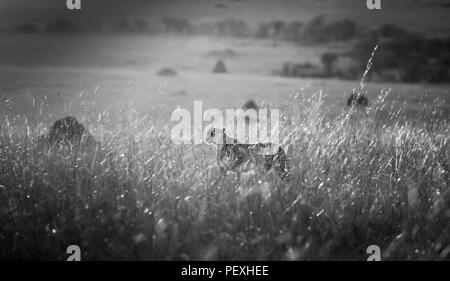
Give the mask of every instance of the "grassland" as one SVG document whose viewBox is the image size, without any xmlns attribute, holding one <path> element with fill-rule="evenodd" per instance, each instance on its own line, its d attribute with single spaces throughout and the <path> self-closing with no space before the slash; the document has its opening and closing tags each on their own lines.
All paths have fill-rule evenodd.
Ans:
<svg viewBox="0 0 450 281">
<path fill-rule="evenodd" d="M 170 141 L 170 126 L 155 109 L 151 113 L 140 115 L 125 105 L 120 110 L 96 112 L 83 97 L 74 108 L 102 143 L 105 151 L 104 156 L 96 159 L 82 151 L 65 150 L 58 153 L 44 153 L 34 147 L 32 140 L 46 123 L 26 115 L 8 115 L 8 101 L 2 101 L 0 156 L 0 248 L 1 258 L 36 259 L 65 259 L 65 247 L 71 244 L 81 245 L 84 259 L 217 260 L 318 260 L 327 259 L 364 260 L 366 247 L 373 244 L 381 246 L 384 259 L 448 259 L 450 250 L 450 192 L 448 183 L 449 135 L 449 117 L 442 114 L 442 102 L 437 101 L 422 111 L 422 115 L 415 120 L 406 120 L 399 111 L 388 110 L 388 118 L 380 118 L 386 93 L 382 93 L 369 110 L 344 112 L 333 119 L 329 118 L 319 95 L 311 99 L 292 98 L 297 109 L 286 113 L 282 134 L 288 151 L 292 179 L 284 184 L 270 174 L 250 171 L 238 179 L 232 174 L 220 179 L 209 146 L 177 146 Z"/>
<path fill-rule="evenodd" d="M 358 82 L 314 79 L 288 79 L 272 75 L 287 60 L 317 60 L 317 54 L 327 47 L 314 48 L 282 43 L 275 47 L 270 42 L 258 40 L 160 37 L 92 37 L 3 34 L 0 46 L 0 242 L 0 259 L 65 259 L 67 245 L 80 245 L 84 260 L 138 259 L 164 260 L 366 260 L 366 247 L 374 244 L 380 246 L 384 259 L 431 260 L 448 260 L 450 255 L 449 124 L 448 85 L 366 84 L 371 106 L 366 110 L 351 110 L 344 107 L 346 95 L 358 86 Z M 174 145 L 170 138 L 170 113 L 179 105 L 190 109 L 193 100 L 203 100 L 206 107 L 229 108 L 239 107 L 250 98 L 270 106 L 280 108 L 283 115 L 282 138 L 289 157 L 291 180 L 284 184 L 271 174 L 250 171 L 238 179 L 232 174 L 220 179 L 214 159 L 214 149 L 205 145 Z M 70 149 L 54 153 L 43 153 L 34 146 L 33 140 L 47 129 L 57 117 L 75 115 L 102 142 L 103 152 L 101 157 Z M 229 74 L 211 74 L 214 65 L 226 49 L 232 49 L 236 57 L 226 59 Z M 156 76 L 162 67 L 173 68 L 178 75 L 167 77 Z"/>
</svg>

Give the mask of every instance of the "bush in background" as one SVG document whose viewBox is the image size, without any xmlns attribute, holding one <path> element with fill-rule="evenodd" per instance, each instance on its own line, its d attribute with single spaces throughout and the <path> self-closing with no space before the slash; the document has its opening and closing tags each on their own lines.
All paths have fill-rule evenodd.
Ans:
<svg viewBox="0 0 450 281">
<path fill-rule="evenodd" d="M 13 32 L 22 33 L 37 33 L 39 32 L 39 28 L 36 24 L 29 22 L 30 23 L 25 23 L 19 24 L 13 27 Z"/>
<path fill-rule="evenodd" d="M 63 18 L 57 18 L 52 21 L 48 22 L 45 27 L 45 31 L 47 32 L 54 33 L 71 33 L 81 31 L 82 29 L 74 23 L 70 21 Z"/>
</svg>

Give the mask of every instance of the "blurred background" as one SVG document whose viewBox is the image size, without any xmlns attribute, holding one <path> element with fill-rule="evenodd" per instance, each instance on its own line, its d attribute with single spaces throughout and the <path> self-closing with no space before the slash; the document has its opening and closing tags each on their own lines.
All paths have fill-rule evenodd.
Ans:
<svg viewBox="0 0 450 281">
<path fill-rule="evenodd" d="M 382 1 L 382 10 L 368 10 L 365 0 L 238 0 L 82 0 L 82 10 L 68 10 L 64 0 L 1 0 L 0 6 L 0 94 L 3 98 L 14 97 L 17 111 L 29 111 L 30 100 L 46 99 L 51 105 L 48 109 L 57 112 L 67 102 L 86 93 L 92 94 L 101 106 L 113 106 L 123 101 L 132 102 L 138 111 L 143 99 L 153 98 L 154 103 L 164 103 L 173 109 L 177 106 L 191 107 L 193 100 L 203 100 L 207 107 L 229 108 L 240 107 L 249 99 L 282 106 L 290 95 L 300 94 L 309 95 L 323 89 L 327 104 L 345 104 L 345 97 L 358 85 L 374 46 L 379 45 L 366 87 L 369 97 L 375 97 L 383 88 L 393 88 L 393 98 L 409 101 L 409 106 L 413 111 L 417 103 L 442 97 L 447 107 L 450 76 L 450 0 L 410 0 Z"/>
</svg>

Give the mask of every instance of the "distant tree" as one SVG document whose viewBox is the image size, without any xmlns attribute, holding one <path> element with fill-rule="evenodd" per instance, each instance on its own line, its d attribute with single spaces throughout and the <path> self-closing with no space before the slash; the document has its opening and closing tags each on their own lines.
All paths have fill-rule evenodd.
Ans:
<svg viewBox="0 0 450 281">
<path fill-rule="evenodd" d="M 218 60 L 215 66 L 212 71 L 214 73 L 227 73 L 228 71 L 223 60 Z"/>
<path fill-rule="evenodd" d="M 350 56 L 362 65 L 365 65 L 367 62 L 375 45 L 379 43 L 377 38 L 375 36 L 369 35 L 364 37 L 359 40 L 353 45 L 352 49 L 349 53 Z M 380 46 L 380 50 L 385 48 Z"/>
<path fill-rule="evenodd" d="M 399 66 L 400 63 L 399 58 L 391 49 L 387 48 L 381 48 L 376 55 L 376 59 L 373 61 L 372 70 L 376 72 L 380 72 L 378 71 L 393 69 Z"/>
<path fill-rule="evenodd" d="M 429 59 L 427 65 L 425 66 L 424 73 L 424 80 L 430 83 L 436 83 L 449 82 L 450 80 L 450 72 L 444 61 L 441 59 Z"/>
<path fill-rule="evenodd" d="M 13 31 L 20 33 L 36 33 L 40 30 L 39 29 L 34 23 L 24 23 L 22 24 L 16 25 L 13 29 Z"/>
<path fill-rule="evenodd" d="M 272 24 L 274 31 L 275 35 L 279 35 L 285 26 L 286 24 L 285 22 L 280 20 L 277 20 L 272 23 Z"/>
<path fill-rule="evenodd" d="M 287 62 L 286 61 L 283 65 L 283 66 L 282 70 L 281 75 L 285 77 L 289 77 L 292 76 L 292 70 L 291 72 L 292 66 L 291 68 L 291 63 Z"/>
<path fill-rule="evenodd" d="M 423 51 L 431 56 L 439 54 L 450 53 L 450 37 L 446 37 L 448 38 L 431 38 L 427 40 L 423 43 Z"/>
<path fill-rule="evenodd" d="M 150 32 L 150 28 L 148 22 L 142 19 L 139 19 L 134 22 L 134 29 L 135 29 L 137 33 L 146 33 Z"/>
<path fill-rule="evenodd" d="M 162 21 L 166 32 L 188 33 L 191 33 L 192 29 L 191 25 L 188 21 L 184 19 L 174 18 L 163 18 Z"/>
<path fill-rule="evenodd" d="M 228 19 L 224 20 L 222 20 L 215 23 L 215 26 L 216 34 L 220 36 L 242 37 L 248 36 L 250 33 L 248 25 L 242 20 Z"/>
<path fill-rule="evenodd" d="M 270 35 L 271 25 L 269 24 L 263 23 L 259 25 L 256 34 L 256 38 L 269 38 L 271 34 Z"/>
<path fill-rule="evenodd" d="M 113 31 L 115 32 L 124 33 L 133 31 L 134 28 L 133 27 L 127 19 L 122 19 L 118 21 L 113 25 Z"/>
<path fill-rule="evenodd" d="M 168 67 L 164 67 L 158 71 L 157 74 L 159 76 L 176 76 L 177 74 L 176 70 L 173 69 Z"/>
<path fill-rule="evenodd" d="M 56 18 L 56 19 L 52 21 L 47 24 L 45 29 L 47 32 L 66 33 L 70 33 L 78 31 L 80 31 L 80 28 L 78 27 L 73 23 L 65 19 L 61 18 Z"/>
<path fill-rule="evenodd" d="M 336 53 L 332 53 L 326 52 L 321 57 L 321 61 L 324 67 L 325 73 L 325 75 L 329 77 L 333 75 L 334 65 L 338 58 L 338 56 Z"/>
<path fill-rule="evenodd" d="M 338 21 L 328 24 L 324 29 L 324 31 L 329 39 L 328 41 L 346 41 L 354 38 L 357 34 L 357 28 L 358 30 L 357 24 L 353 21 L 349 19 L 344 19 L 339 21 Z"/>
<path fill-rule="evenodd" d="M 302 30 L 303 26 L 304 26 L 302 22 L 294 21 L 295 22 L 291 22 L 287 25 L 283 31 L 283 39 L 290 41 L 294 41 L 296 42 L 300 41 L 301 37 Z"/>
<path fill-rule="evenodd" d="M 324 27 L 325 23 L 325 16 L 321 15 L 314 18 L 306 24 L 306 25 L 303 31 L 303 39 L 309 41 L 321 43 L 319 42 L 324 42 L 328 39 L 323 35 L 322 31 Z"/>
<path fill-rule="evenodd" d="M 433 83 L 448 82 L 450 74 L 448 70 L 450 66 L 450 37 L 446 38 L 427 38 L 406 30 L 397 31 L 396 27 L 384 27 L 385 30 L 381 34 L 392 36 L 396 35 L 398 37 L 386 38 L 381 38 L 372 32 L 368 34 L 362 39 L 355 43 L 349 55 L 359 63 L 362 69 L 365 65 L 375 44 L 378 44 L 380 48 L 374 59 L 372 67 L 372 73 L 377 73 L 381 74 L 385 71 L 396 71 L 400 80 L 404 82 L 429 82 Z"/>
<path fill-rule="evenodd" d="M 323 43 L 337 41 L 346 41 L 355 38 L 358 33 L 358 25 L 353 21 L 349 19 L 344 19 L 336 21 L 329 23 L 326 22 L 324 16 L 319 16 L 314 18 L 309 22 L 306 25 L 303 29 L 302 35 L 302 39 L 312 42 L 317 43 Z"/>
<path fill-rule="evenodd" d="M 400 27 L 393 24 L 384 24 L 377 30 L 376 31 L 377 36 L 387 38 L 394 38 L 399 39 L 403 37 L 407 36 L 412 33 L 411 32 L 405 29 Z"/>
<path fill-rule="evenodd" d="M 418 52 L 414 52 L 404 56 L 401 58 L 400 67 L 400 74 L 402 81 L 406 82 L 410 82 L 414 83 L 424 81 L 424 66 L 427 64 L 428 60 L 427 56 L 425 54 Z"/>
<path fill-rule="evenodd" d="M 89 24 L 87 30 L 90 32 L 101 32 L 103 28 L 102 24 L 98 22 L 94 22 Z"/>
</svg>

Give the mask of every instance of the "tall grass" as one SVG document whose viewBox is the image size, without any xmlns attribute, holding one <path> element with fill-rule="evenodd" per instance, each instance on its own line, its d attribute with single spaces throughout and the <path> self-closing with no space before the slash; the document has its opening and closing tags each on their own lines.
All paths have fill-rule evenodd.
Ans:
<svg viewBox="0 0 450 281">
<path fill-rule="evenodd" d="M 283 145 L 289 153 L 290 181 L 283 183 L 270 173 L 251 170 L 238 179 L 232 174 L 219 178 L 212 147 L 204 145 L 174 145 L 170 139 L 170 123 L 161 120 L 158 109 L 140 114 L 126 106 L 118 110 L 100 111 L 81 98 L 77 107 L 65 107 L 63 114 L 74 113 L 103 144 L 102 156 L 95 159 L 89 154 L 68 149 L 57 153 L 44 153 L 35 147 L 33 141 L 57 117 L 45 115 L 45 110 L 30 111 L 26 114 L 15 114 L 10 100 L 2 99 L 0 106 L 0 259 L 65 259 L 67 245 L 80 245 L 84 260 L 136 259 L 158 260 L 366 260 L 366 247 L 373 244 L 380 246 L 384 259 L 431 260 L 450 259 L 449 116 L 442 116 L 442 104 L 438 101 L 424 108 L 422 114 L 413 120 L 405 118 L 401 107 L 389 108 L 384 100 L 388 92 L 383 92 L 370 108 L 345 110 L 331 118 L 320 94 L 311 98 L 292 98 L 294 106 L 286 109 L 282 127 Z M 41 109 L 46 105 L 34 102 L 33 106 Z"/>
</svg>

